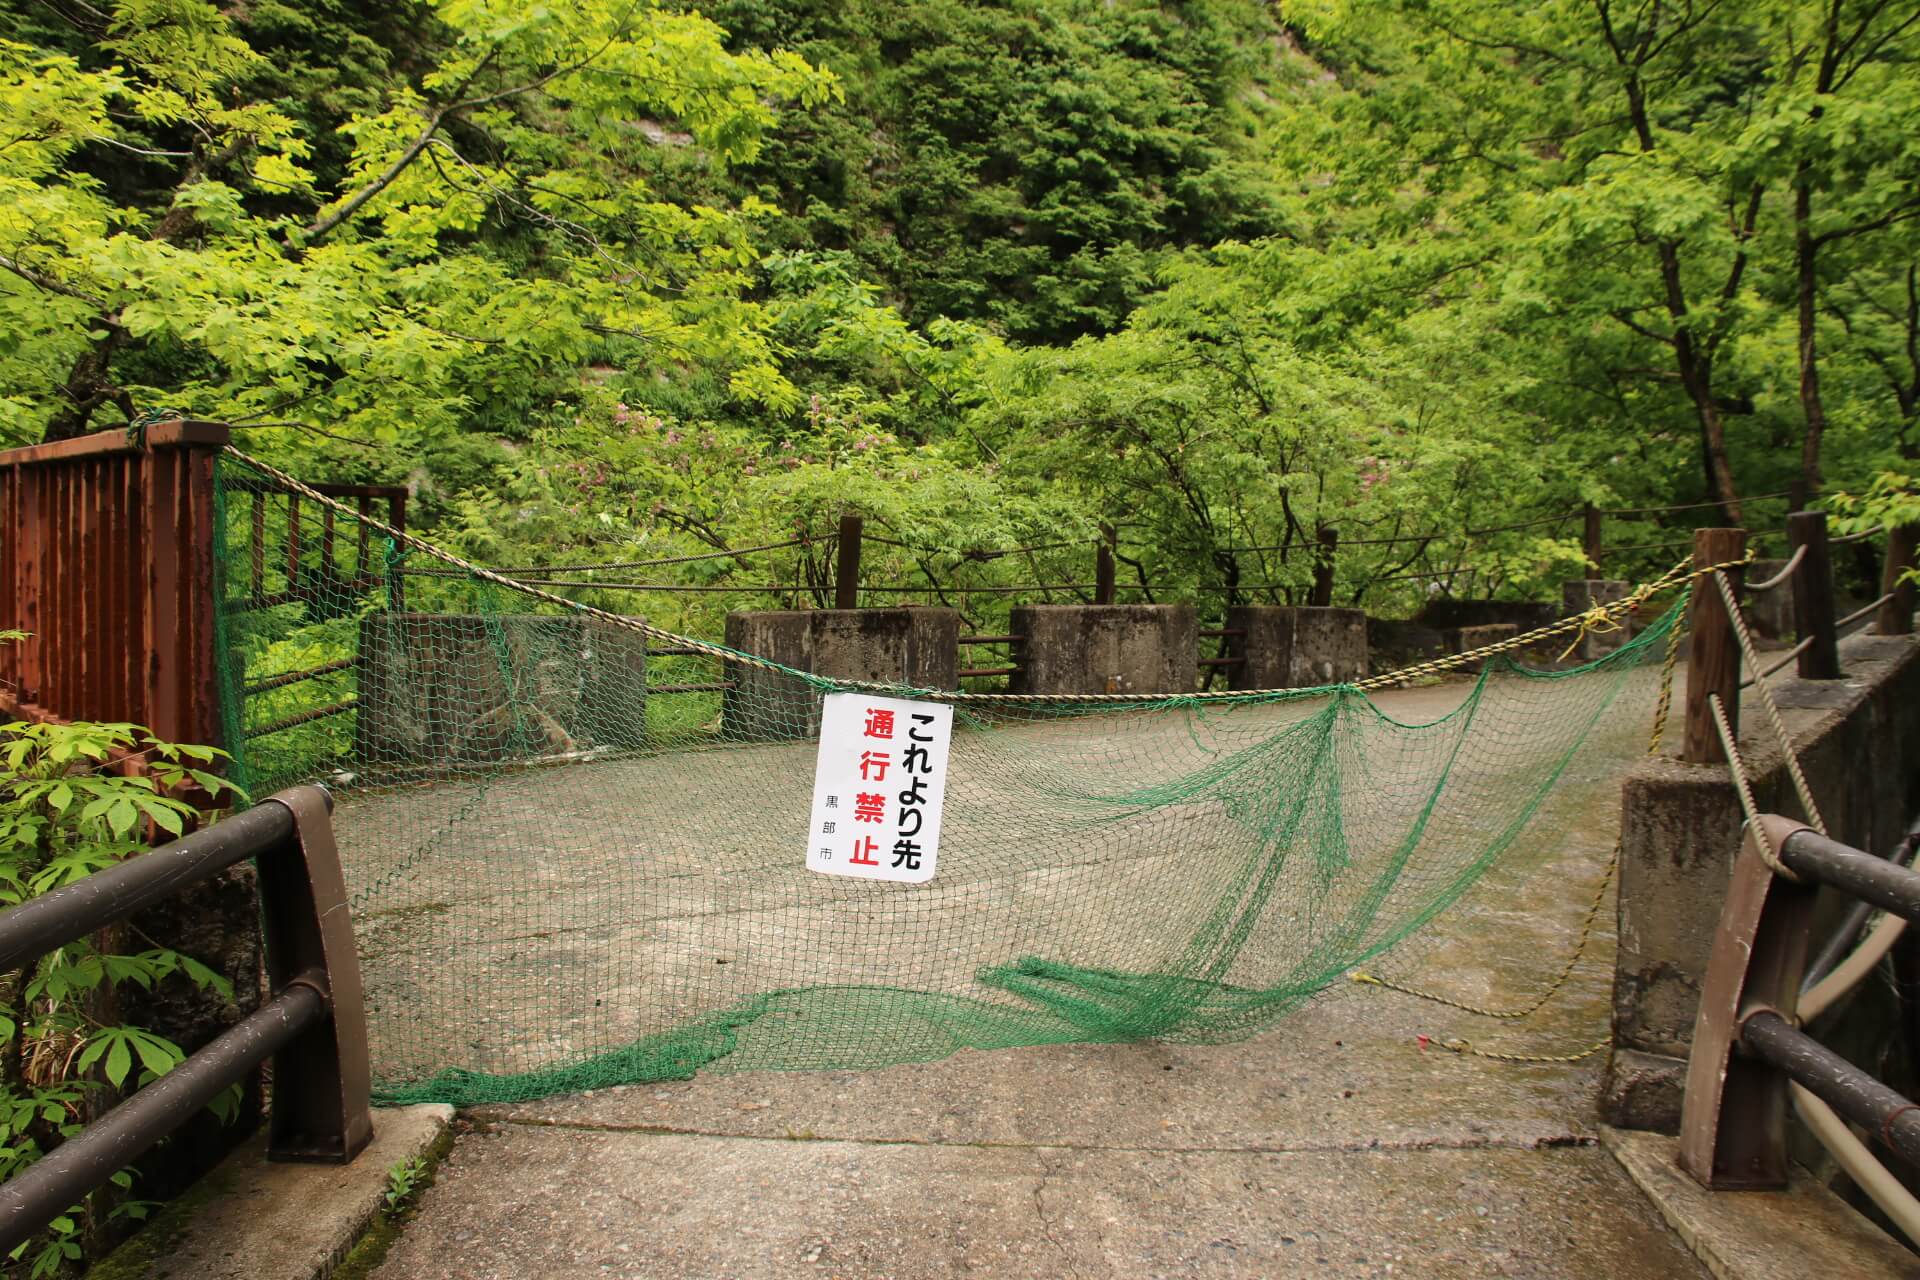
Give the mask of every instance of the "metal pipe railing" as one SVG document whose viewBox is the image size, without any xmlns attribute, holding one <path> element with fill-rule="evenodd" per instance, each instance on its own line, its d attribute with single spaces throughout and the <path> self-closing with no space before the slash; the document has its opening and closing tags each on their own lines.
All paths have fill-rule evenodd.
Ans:
<svg viewBox="0 0 1920 1280">
<path fill-rule="evenodd" d="M 270 1057 L 275 1064 L 268 1156 L 283 1160 L 346 1162 L 372 1140 L 369 1067 L 361 985 L 343 878 L 330 823 L 331 798 L 319 787 L 298 787 L 166 845 L 0 913 L 0 972 L 30 966 L 40 957 L 250 858 L 257 860 L 267 971 L 273 995 L 262 1007 L 0 1187 L 0 1257 L 19 1245 Z"/>
<path fill-rule="evenodd" d="M 1812 961 L 1808 964 L 1803 982 L 1802 994 L 1835 970 L 1841 962 L 1852 950 L 1874 914 L 1874 908 L 1866 902 L 1855 902 Z M 1898 845 L 1886 858 L 1889 863 L 1904 866 L 1910 864 L 1920 849 L 1920 819 L 1915 819 Z"/>
<path fill-rule="evenodd" d="M 1742 1021 L 1741 1042 L 1746 1049 L 1832 1107 L 1838 1114 L 1876 1134 L 1882 1143 L 1909 1160 L 1920 1164 L 1920 1107 L 1826 1047 L 1771 1010 L 1756 1010 Z"/>
<path fill-rule="evenodd" d="M 0 1187 L 0 1255 L 11 1251 L 175 1130 L 225 1090 L 326 1017 L 330 1003 L 317 985 L 293 984 L 248 1017 Z"/>
<path fill-rule="evenodd" d="M 292 811 L 279 804 L 261 804 L 240 814 L 0 913 L 0 972 L 11 971 L 56 948 L 136 912 L 283 841 L 294 832 Z"/>
<path fill-rule="evenodd" d="M 1787 1171 L 1786 1110 L 1790 1084 L 1806 1091 L 1820 1120 L 1820 1106 L 1866 1127 L 1880 1143 L 1920 1162 L 1920 1107 L 1799 1030 L 1798 1019 L 1815 1017 L 1864 973 L 1851 955 L 1830 976 L 1808 984 L 1806 962 L 1817 893 L 1826 886 L 1899 917 L 1887 923 L 1897 930 L 1902 920 L 1920 920 L 1920 873 L 1831 839 L 1819 832 L 1774 814 L 1751 817 L 1720 916 L 1695 1022 L 1681 1122 L 1680 1164 L 1711 1190 L 1784 1186 Z M 1902 1215 L 1902 1230 L 1915 1226 Z"/>
<path fill-rule="evenodd" d="M 1872 906 L 1899 915 L 1910 921 L 1920 921 L 1920 873 L 1831 839 L 1805 827 L 1788 837 L 1779 849 L 1779 860 L 1796 875 L 1837 889 Z"/>
</svg>

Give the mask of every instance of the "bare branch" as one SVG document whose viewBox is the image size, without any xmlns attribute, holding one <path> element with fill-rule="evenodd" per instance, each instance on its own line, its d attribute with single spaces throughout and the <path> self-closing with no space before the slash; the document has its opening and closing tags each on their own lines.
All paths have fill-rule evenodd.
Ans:
<svg viewBox="0 0 1920 1280">
<path fill-rule="evenodd" d="M 310 242 L 328 234 L 350 218 L 362 207 L 392 184 L 425 150 L 449 117 L 470 109 L 489 105 L 534 92 L 557 79 L 583 69 L 601 57 L 621 39 L 635 5 L 631 7 L 600 47 L 578 61 L 556 67 L 524 84 L 472 97 L 459 97 L 500 52 L 500 45 L 494 46 L 475 66 L 455 92 L 455 101 L 436 110 L 416 138 L 372 182 L 357 192 L 332 213 L 318 219 L 302 232 L 304 241 Z"/>
<path fill-rule="evenodd" d="M 6 255 L 0 253 L 0 267 L 46 291 L 74 298 L 104 309 L 108 305 L 104 300 L 25 265 Z"/>
</svg>

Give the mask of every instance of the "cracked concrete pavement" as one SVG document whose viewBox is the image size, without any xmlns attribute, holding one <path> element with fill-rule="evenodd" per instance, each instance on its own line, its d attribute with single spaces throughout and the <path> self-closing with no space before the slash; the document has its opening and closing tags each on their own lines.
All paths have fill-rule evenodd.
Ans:
<svg viewBox="0 0 1920 1280">
<path fill-rule="evenodd" d="M 1637 1280 L 1706 1274 L 1596 1141 L 1597 1055 L 1571 1063 L 1511 1064 L 1444 1051 L 1439 1042 L 1461 1036 L 1517 1053 L 1574 1054 L 1606 1035 L 1612 911 L 1603 909 L 1595 939 L 1564 991 L 1524 1023 L 1498 1023 L 1375 988 L 1343 986 L 1241 1045 L 1069 1045 L 975 1053 L 872 1071 L 720 1074 L 470 1110 L 435 1183 L 376 1273 L 378 1280 L 609 1277 L 930 1280 L 935 1277 L 1382 1276 L 1557 1277 Z M 1397 964 L 1397 976 L 1485 1005 L 1525 1004 L 1570 953 L 1614 837 L 1618 788 L 1592 782 L 1555 816 L 1566 834 L 1533 867 L 1494 874 Z"/>
</svg>

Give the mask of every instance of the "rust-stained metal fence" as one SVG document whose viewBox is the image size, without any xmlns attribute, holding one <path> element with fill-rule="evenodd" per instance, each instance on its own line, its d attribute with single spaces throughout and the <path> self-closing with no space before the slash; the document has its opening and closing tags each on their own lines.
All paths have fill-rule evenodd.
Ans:
<svg viewBox="0 0 1920 1280">
<path fill-rule="evenodd" d="M 0 645 L 0 712 L 29 719 L 133 721 L 174 742 L 220 744 L 220 720 L 216 684 L 212 553 L 215 456 L 229 439 L 226 425 L 195 421 L 173 421 L 0 453 L 0 629 L 28 632 L 23 642 Z"/>
<path fill-rule="evenodd" d="M 230 438 L 225 423 L 179 420 L 0 453 L 0 629 L 26 632 L 26 640 L 0 646 L 0 715 L 67 721 L 136 722 L 168 741 L 224 746 L 216 630 L 216 459 Z M 228 585 L 244 608 L 266 608 L 293 599 L 293 585 L 315 574 L 367 590 L 386 579 L 369 550 L 365 524 L 338 540 L 333 511 L 305 512 L 298 496 L 255 491 L 247 507 L 227 514 L 249 546 L 246 560 Z M 378 503 L 388 524 L 404 528 L 407 489 L 395 486 L 326 485 L 320 489 L 371 515 Z"/>
</svg>

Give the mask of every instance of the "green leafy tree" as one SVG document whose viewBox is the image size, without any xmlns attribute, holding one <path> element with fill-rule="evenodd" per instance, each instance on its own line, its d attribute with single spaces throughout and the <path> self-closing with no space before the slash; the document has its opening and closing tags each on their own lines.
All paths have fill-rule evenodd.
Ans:
<svg viewBox="0 0 1920 1280">
<path fill-rule="evenodd" d="M 8 435 L 57 439 L 87 430 L 111 406 L 126 420 L 161 405 L 252 424 L 293 414 L 351 441 L 415 446 L 460 429 L 475 409 L 502 395 L 520 407 L 558 371 L 602 361 L 700 361 L 723 369 L 732 393 L 748 403 L 791 404 L 797 395 L 779 373 L 749 286 L 751 203 L 734 210 L 678 202 L 645 183 L 633 154 L 651 146 L 645 122 L 665 119 L 721 164 L 752 158 L 780 100 L 816 105 L 836 92 L 834 80 L 789 54 L 726 50 L 719 27 L 699 16 L 636 0 L 556 6 L 512 0 L 447 0 L 434 6 L 432 56 L 383 83 L 376 109 L 350 94 L 336 129 L 352 146 L 336 181 L 316 170 L 311 129 L 269 93 L 281 86 L 234 17 L 201 0 L 122 0 L 84 57 L 16 43 L 0 44 L 0 99 L 9 121 L 0 154 L 0 306 L 13 348 L 0 389 Z M 133 155 L 147 168 L 133 199 L 102 175 Z"/>
</svg>

